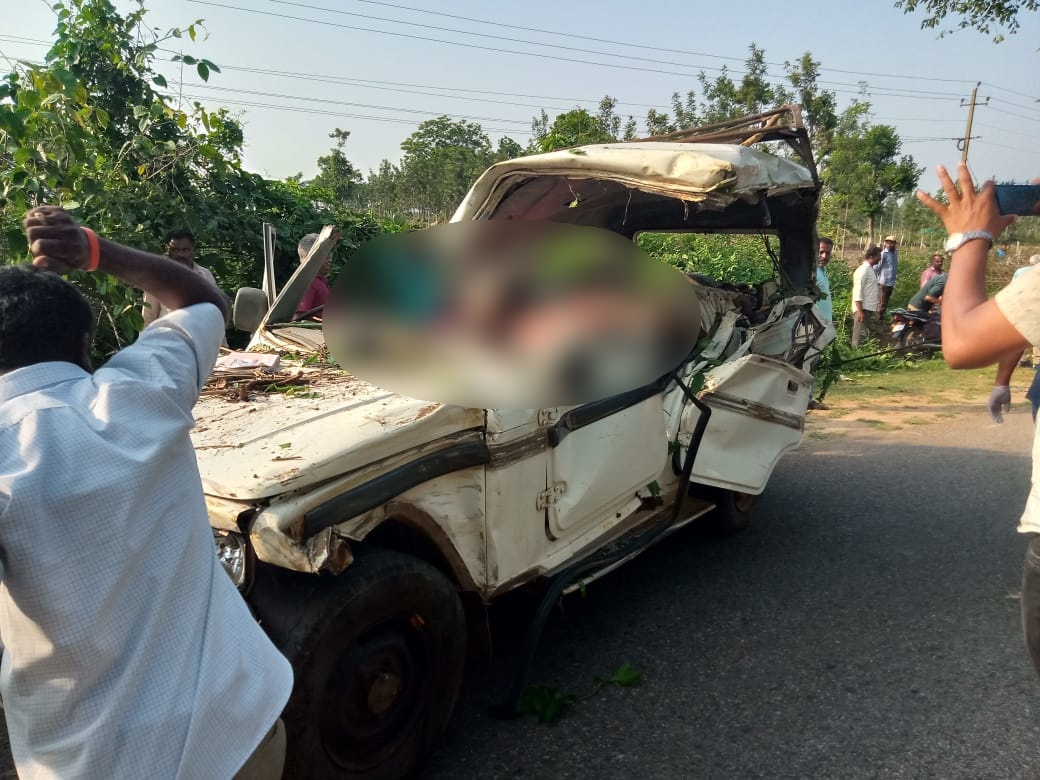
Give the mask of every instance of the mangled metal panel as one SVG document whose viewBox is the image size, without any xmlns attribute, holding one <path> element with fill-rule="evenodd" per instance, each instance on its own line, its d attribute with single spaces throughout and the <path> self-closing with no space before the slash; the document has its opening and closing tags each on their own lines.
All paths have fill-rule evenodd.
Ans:
<svg viewBox="0 0 1040 780">
<path fill-rule="evenodd" d="M 507 197 L 510 184 L 528 177 L 561 176 L 610 180 L 638 190 L 692 202 L 711 200 L 721 207 L 740 198 L 771 196 L 798 190 L 814 190 L 817 185 L 809 169 L 795 162 L 757 149 L 735 145 L 663 142 L 645 142 L 596 145 L 515 159 L 494 165 L 480 177 L 454 215 L 452 222 L 486 217 Z"/>
</svg>

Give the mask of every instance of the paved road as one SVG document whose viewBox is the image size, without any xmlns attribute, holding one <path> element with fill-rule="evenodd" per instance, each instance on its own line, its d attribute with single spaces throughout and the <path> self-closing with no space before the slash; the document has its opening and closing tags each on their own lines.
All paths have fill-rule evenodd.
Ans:
<svg viewBox="0 0 1040 780">
<path fill-rule="evenodd" d="M 559 779 L 788 778 L 1040 778 L 1040 685 L 1034 679 L 1019 638 L 1017 593 L 1022 542 L 1013 531 L 1029 478 L 1028 413 L 1019 413 L 997 427 L 981 416 L 893 432 L 807 441 L 803 450 L 785 458 L 760 506 L 757 524 L 739 537 L 712 543 L 685 532 L 589 588 L 586 598 L 572 596 L 550 626 L 536 669 L 536 681 L 580 694 L 592 689 L 593 679 L 627 662 L 647 674 L 641 688 L 603 690 L 550 728 L 525 719 L 504 724 L 485 715 L 495 675 L 485 663 L 472 668 L 447 737 L 426 775 L 429 780 Z"/>
<path fill-rule="evenodd" d="M 529 719 L 504 724 L 485 715 L 493 677 L 485 667 L 472 670 L 444 746 L 428 771 L 427 778 L 642 778 L 1040 778 L 1040 691 L 1019 638 L 1017 593 L 1023 542 L 1013 530 L 1029 481 L 1029 419 L 1024 411 L 996 427 L 984 415 L 878 435 L 813 441 L 784 460 L 761 504 L 758 523 L 740 537 L 710 543 L 685 533 L 568 600 L 552 625 L 537 665 L 537 681 L 581 694 L 592 687 L 592 678 L 627 662 L 647 673 L 643 687 L 608 690 L 580 704 L 553 728 Z"/>
</svg>

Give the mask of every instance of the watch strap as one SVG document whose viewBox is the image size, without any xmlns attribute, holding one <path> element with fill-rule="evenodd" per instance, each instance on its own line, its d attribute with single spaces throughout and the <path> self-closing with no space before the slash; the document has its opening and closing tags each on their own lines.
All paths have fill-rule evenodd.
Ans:
<svg viewBox="0 0 1040 780">
<path fill-rule="evenodd" d="M 992 247 L 993 241 L 992 233 L 981 231 L 971 231 L 960 233 L 956 233 L 950 236 L 944 248 L 948 253 L 952 253 L 970 241 L 975 240 L 987 240 Z"/>
</svg>

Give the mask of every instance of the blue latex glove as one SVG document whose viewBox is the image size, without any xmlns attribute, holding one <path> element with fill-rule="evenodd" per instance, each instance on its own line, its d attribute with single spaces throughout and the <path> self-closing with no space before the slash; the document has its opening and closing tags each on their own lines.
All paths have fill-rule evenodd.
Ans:
<svg viewBox="0 0 1040 780">
<path fill-rule="evenodd" d="M 1011 395 L 1009 386 L 995 386 L 992 391 L 988 401 L 988 407 L 991 417 L 995 423 L 1003 423 L 1003 418 L 1001 411 L 1010 412 L 1011 400 Z"/>
</svg>

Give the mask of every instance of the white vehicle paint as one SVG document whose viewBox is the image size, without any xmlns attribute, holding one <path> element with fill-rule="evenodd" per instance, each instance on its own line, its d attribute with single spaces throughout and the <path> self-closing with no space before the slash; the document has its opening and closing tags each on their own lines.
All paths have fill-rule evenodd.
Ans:
<svg viewBox="0 0 1040 780">
<path fill-rule="evenodd" d="M 642 527 L 662 520 L 677 499 L 685 501 L 674 527 L 710 514 L 722 489 L 746 498 L 762 493 L 780 456 L 799 445 L 812 382 L 808 367 L 835 335 L 815 306 L 815 219 L 820 187 L 810 153 L 803 163 L 725 140 L 734 128 L 701 132 L 697 143 L 673 139 L 583 147 L 499 163 L 478 179 L 452 219 L 549 219 L 594 225 L 635 237 L 641 231 L 721 230 L 764 233 L 779 241 L 780 291 L 765 318 L 750 324 L 741 317 L 735 292 L 698 284 L 705 347 L 677 371 L 712 411 L 691 474 L 700 491 L 692 500 L 677 495 L 679 470 L 700 414 L 675 381 L 663 382 L 639 395 L 577 407 L 542 409 L 469 409 L 422 402 L 381 390 L 338 370 L 284 357 L 281 367 L 297 369 L 314 395 L 264 394 L 234 403 L 218 393 L 206 394 L 197 405 L 194 439 L 213 527 L 222 544 L 222 559 L 260 615 L 276 627 L 283 612 L 308 609 L 308 604 L 272 604 L 270 589 L 257 596 L 248 591 L 255 562 L 312 576 L 324 571 L 344 581 L 372 538 L 433 562 L 459 591 L 485 601 L 525 582 L 550 576 Z M 323 345 L 321 329 L 286 323 L 334 242 L 329 227 L 254 331 L 249 347 L 316 355 Z M 796 107 L 755 122 L 807 148 Z M 350 769 L 344 776 L 369 777 L 363 770 Z M 674 203 L 665 219 L 659 207 Z"/>
</svg>

